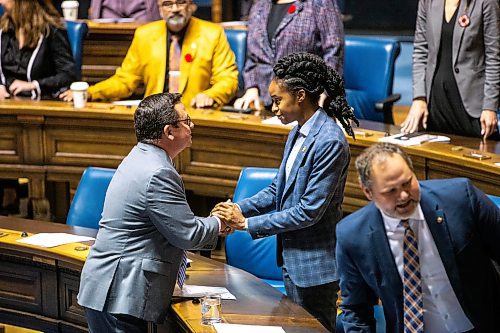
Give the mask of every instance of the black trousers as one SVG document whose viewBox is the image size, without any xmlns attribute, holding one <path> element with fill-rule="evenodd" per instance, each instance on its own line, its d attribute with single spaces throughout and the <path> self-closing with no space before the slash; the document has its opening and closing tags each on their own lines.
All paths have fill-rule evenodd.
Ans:
<svg viewBox="0 0 500 333">
<path fill-rule="evenodd" d="M 113 314 L 106 312 L 102 312 L 84 307 L 86 317 L 90 333 L 147 333 L 148 329 L 148 325 L 147 321 L 125 314 Z"/>
<path fill-rule="evenodd" d="M 283 267 L 283 273 L 284 283 L 287 295 L 292 301 L 300 305 L 320 321 L 321 324 L 331 332 L 335 332 L 336 322 L 336 308 L 337 294 L 339 290 L 339 282 L 333 282 L 321 285 L 303 288 L 295 285 L 290 278 L 286 268 Z"/>
</svg>

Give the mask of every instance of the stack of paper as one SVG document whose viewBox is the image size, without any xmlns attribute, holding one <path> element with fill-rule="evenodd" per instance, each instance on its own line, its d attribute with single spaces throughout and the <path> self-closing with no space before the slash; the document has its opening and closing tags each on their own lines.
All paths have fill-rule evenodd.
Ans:
<svg viewBox="0 0 500 333">
<path fill-rule="evenodd" d="M 27 244 L 48 248 L 71 243 L 96 240 L 92 237 L 74 235 L 65 233 L 40 233 L 32 236 L 16 240 L 17 242 Z"/>
<path fill-rule="evenodd" d="M 392 143 L 403 146 L 409 146 L 421 144 L 427 142 L 442 142 L 446 143 L 450 142 L 450 138 L 445 136 L 426 134 L 419 133 L 405 134 L 400 133 L 395 135 L 380 138 L 379 141 L 382 142 L 387 142 Z"/>
</svg>

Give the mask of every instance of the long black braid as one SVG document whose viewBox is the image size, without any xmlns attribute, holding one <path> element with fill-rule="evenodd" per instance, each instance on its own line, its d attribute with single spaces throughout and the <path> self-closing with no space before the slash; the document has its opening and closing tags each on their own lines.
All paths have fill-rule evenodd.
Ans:
<svg viewBox="0 0 500 333">
<path fill-rule="evenodd" d="M 324 91 L 329 95 L 325 103 L 324 108 L 327 114 L 332 117 L 338 119 L 347 133 L 354 138 L 354 132 L 350 124 L 351 119 L 359 126 L 359 122 L 354 115 L 352 109 L 347 103 L 343 79 L 336 71 L 325 63 L 323 59 L 318 56 L 308 53 L 302 52 L 288 55 L 280 59 L 273 68 L 276 80 L 294 95 L 302 88 L 309 94 L 312 101 L 317 102 Z"/>
</svg>

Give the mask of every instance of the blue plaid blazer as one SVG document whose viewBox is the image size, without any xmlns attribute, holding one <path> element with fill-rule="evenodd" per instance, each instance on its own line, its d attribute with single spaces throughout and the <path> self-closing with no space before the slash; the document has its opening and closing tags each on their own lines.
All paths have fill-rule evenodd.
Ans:
<svg viewBox="0 0 500 333">
<path fill-rule="evenodd" d="M 285 180 L 285 165 L 293 145 L 292 142 L 298 130 L 296 126 L 290 133 L 285 148 L 284 157 L 277 175 L 272 184 L 252 197 L 238 202 L 244 216 L 248 218 L 248 230 L 253 239 L 278 234 L 278 247 L 283 249 L 278 251 L 278 262 L 282 261 L 295 285 L 302 287 L 316 286 L 338 280 L 336 271 L 335 252 L 336 237 L 335 232 L 336 223 L 342 218 L 341 205 L 343 198 L 350 156 L 349 146 L 343 132 L 331 117 L 320 108 L 320 113 L 314 121 L 312 128 L 295 160 L 287 182 Z"/>
</svg>

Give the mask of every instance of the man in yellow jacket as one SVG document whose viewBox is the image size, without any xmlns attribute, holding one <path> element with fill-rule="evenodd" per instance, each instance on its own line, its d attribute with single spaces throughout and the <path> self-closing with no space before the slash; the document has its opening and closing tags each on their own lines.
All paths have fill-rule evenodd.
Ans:
<svg viewBox="0 0 500 333">
<path fill-rule="evenodd" d="M 223 30 L 219 25 L 192 17 L 197 6 L 190 0 L 164 1 L 159 0 L 160 12 L 164 21 L 156 21 L 137 28 L 132 43 L 122 64 L 113 76 L 90 87 L 88 91 L 90 100 L 106 100 L 126 98 L 132 95 L 142 81 L 145 86 L 145 96 L 163 92 L 169 90 L 167 60 L 170 56 L 167 52 L 172 36 L 177 36 L 181 42 L 180 75 L 178 82 L 179 91 L 182 95 L 182 103 L 194 107 L 208 107 L 227 104 L 235 95 L 238 84 L 238 74 L 234 55 L 230 48 Z M 72 100 L 71 92 L 66 92 L 61 95 L 64 100 Z"/>
</svg>

